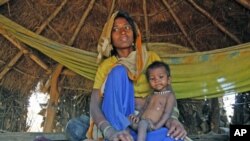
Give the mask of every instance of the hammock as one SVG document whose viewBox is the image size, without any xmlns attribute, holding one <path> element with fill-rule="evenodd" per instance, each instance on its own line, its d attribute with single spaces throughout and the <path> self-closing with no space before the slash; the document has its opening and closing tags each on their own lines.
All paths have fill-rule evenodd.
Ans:
<svg viewBox="0 0 250 141">
<path fill-rule="evenodd" d="M 246 92 L 250 90 L 250 43 L 248 43 L 216 50 L 203 52 L 192 52 L 186 48 L 177 45 L 166 43 L 148 43 L 149 50 L 156 51 L 164 62 L 168 63 L 170 66 L 172 74 L 172 84 L 175 91 L 177 99 L 190 98 L 205 98 L 220 97 L 226 94 Z M 0 14 L 0 33 L 11 36 L 37 50 L 58 62 L 66 67 L 88 79 L 93 80 L 98 66 L 96 63 L 96 59 L 97 53 L 90 52 L 75 48 L 56 42 L 34 33 L 10 20 Z M 169 52 L 169 49 L 172 49 L 175 48 L 176 53 L 174 54 Z"/>
</svg>

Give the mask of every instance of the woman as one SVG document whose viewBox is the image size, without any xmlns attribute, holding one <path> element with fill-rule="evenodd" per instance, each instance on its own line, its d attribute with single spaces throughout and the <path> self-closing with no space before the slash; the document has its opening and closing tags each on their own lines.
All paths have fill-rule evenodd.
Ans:
<svg viewBox="0 0 250 141">
<path fill-rule="evenodd" d="M 118 11 L 112 15 L 110 19 L 105 25 L 98 44 L 98 60 L 101 61 L 102 57 L 108 57 L 99 66 L 96 76 L 90 103 L 90 111 L 93 121 L 102 132 L 105 139 L 116 141 L 120 140 L 123 141 L 132 141 L 133 139 L 128 128 L 130 124 L 128 116 L 138 110 L 143 106 L 145 97 L 150 93 L 150 88 L 143 72 L 146 67 L 154 61 L 160 60 L 159 56 L 153 52 L 147 51 L 141 43 L 141 36 L 137 26 L 129 15 L 126 12 Z M 152 137 L 161 134 L 164 138 L 166 134 L 168 134 L 176 139 L 184 138 L 186 135 L 186 131 L 177 119 L 178 115 L 178 110 L 175 110 L 174 115 L 167 121 L 166 125 L 170 131 L 165 130 L 166 128 L 160 132 L 156 131 L 151 131 L 157 133 L 151 135 Z M 149 138 L 151 133 L 148 133 Z"/>
</svg>

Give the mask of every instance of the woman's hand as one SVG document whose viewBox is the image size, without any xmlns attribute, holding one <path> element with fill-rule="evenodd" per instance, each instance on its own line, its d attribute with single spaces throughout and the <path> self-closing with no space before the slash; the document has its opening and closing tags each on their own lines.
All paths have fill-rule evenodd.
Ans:
<svg viewBox="0 0 250 141">
<path fill-rule="evenodd" d="M 183 126 L 177 119 L 169 118 L 167 121 L 166 126 L 169 130 L 168 132 L 168 136 L 169 136 L 178 140 L 179 139 L 184 139 L 186 137 L 187 133 Z"/>
<path fill-rule="evenodd" d="M 111 137 L 108 137 L 108 140 L 113 141 L 134 141 L 132 136 L 130 135 L 129 131 L 126 130 L 120 131 L 111 130 L 110 134 L 108 135 Z"/>
</svg>

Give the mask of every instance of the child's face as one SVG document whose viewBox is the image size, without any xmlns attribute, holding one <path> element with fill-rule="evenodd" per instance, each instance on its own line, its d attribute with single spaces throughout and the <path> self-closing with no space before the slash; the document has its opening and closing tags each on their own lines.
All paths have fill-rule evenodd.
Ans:
<svg viewBox="0 0 250 141">
<path fill-rule="evenodd" d="M 168 88 L 167 87 L 170 83 L 171 82 L 169 77 L 167 75 L 166 71 L 164 67 L 159 67 L 161 68 L 157 68 L 149 70 L 149 83 L 152 88 L 156 91 L 164 91 Z"/>
</svg>

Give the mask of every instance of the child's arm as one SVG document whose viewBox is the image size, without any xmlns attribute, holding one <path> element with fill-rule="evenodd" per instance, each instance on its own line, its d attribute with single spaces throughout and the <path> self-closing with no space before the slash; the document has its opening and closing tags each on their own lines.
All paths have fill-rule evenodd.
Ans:
<svg viewBox="0 0 250 141">
<path fill-rule="evenodd" d="M 154 128 L 157 129 L 163 127 L 168 119 L 169 119 L 173 110 L 173 107 L 176 106 L 176 102 L 177 104 L 175 96 L 173 93 L 169 93 L 167 97 L 167 103 L 166 103 L 164 112 L 159 121 L 156 123 Z"/>
<path fill-rule="evenodd" d="M 131 122 L 134 123 L 138 123 L 140 120 L 142 115 L 146 109 L 151 98 L 151 95 L 147 96 L 145 101 L 142 107 L 138 113 L 137 115 L 133 114 L 129 115 L 129 117 L 128 117 Z"/>
</svg>

